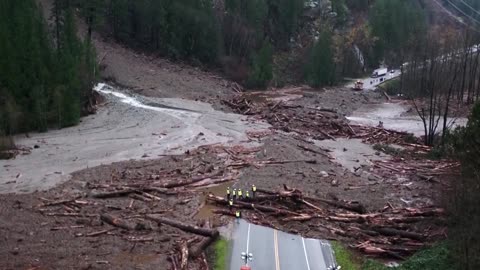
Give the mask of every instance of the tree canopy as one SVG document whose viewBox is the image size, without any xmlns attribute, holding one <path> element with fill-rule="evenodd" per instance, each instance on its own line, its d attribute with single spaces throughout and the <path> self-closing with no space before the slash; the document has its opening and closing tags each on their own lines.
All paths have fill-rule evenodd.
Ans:
<svg viewBox="0 0 480 270">
<path fill-rule="evenodd" d="M 54 39 L 48 33 L 48 28 L 40 10 L 34 0 L 17 1 L 13 0 L 6 0 L 0 2 L 0 75 L 0 125 L 1 133 L 10 134 L 17 132 L 32 130 L 45 130 L 51 125 L 62 127 L 76 124 L 79 120 L 82 108 L 85 104 L 91 90 L 93 79 L 93 52 L 91 48 L 77 38 L 72 8 L 65 6 L 57 6 L 58 10 L 53 13 L 56 18 L 56 34 Z"/>
</svg>

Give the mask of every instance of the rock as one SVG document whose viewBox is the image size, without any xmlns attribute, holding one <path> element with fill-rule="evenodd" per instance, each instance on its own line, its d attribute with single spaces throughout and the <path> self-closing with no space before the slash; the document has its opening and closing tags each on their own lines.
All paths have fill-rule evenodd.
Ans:
<svg viewBox="0 0 480 270">
<path fill-rule="evenodd" d="M 335 179 L 334 178 L 331 182 L 331 185 L 334 186 L 338 186 L 339 184 L 337 180 Z"/>
<path fill-rule="evenodd" d="M 354 174 L 356 176 L 360 177 L 362 175 L 363 171 L 359 169 L 360 170 L 355 171 Z"/>
<path fill-rule="evenodd" d="M 10 252 L 14 255 L 18 255 L 19 253 L 19 249 L 17 248 L 15 248 Z"/>
<path fill-rule="evenodd" d="M 40 146 L 36 144 L 34 145 L 34 149 L 36 149 L 40 148 Z"/>
<path fill-rule="evenodd" d="M 327 177 L 330 175 L 325 171 L 321 171 L 320 174 L 322 177 Z"/>
</svg>

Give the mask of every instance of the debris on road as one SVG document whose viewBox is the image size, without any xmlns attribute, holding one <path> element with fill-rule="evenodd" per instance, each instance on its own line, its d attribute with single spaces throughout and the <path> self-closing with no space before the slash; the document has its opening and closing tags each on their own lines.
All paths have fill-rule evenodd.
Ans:
<svg viewBox="0 0 480 270">
<path fill-rule="evenodd" d="M 433 226 L 432 224 L 444 224 L 444 209 L 432 207 L 412 208 L 394 208 L 388 205 L 381 211 L 369 212 L 358 202 L 335 200 L 330 200 L 305 196 L 300 190 L 284 186 L 284 190 L 275 191 L 260 189 L 256 190 L 262 194 L 251 200 L 236 200 L 233 205 L 233 209 L 245 209 L 249 212 L 244 212 L 243 217 L 254 223 L 272 227 L 272 216 L 277 218 L 273 227 L 288 227 L 293 222 L 309 222 L 308 227 L 313 229 L 314 227 L 321 228 L 329 232 L 331 239 L 337 239 L 349 242 L 351 246 L 369 255 L 381 256 L 402 259 L 429 244 L 436 239 L 435 231 L 442 230 L 443 226 Z M 210 202 L 220 206 L 228 206 L 228 200 L 211 194 L 207 197 Z M 233 216 L 233 210 L 216 210 L 217 214 Z"/>
</svg>

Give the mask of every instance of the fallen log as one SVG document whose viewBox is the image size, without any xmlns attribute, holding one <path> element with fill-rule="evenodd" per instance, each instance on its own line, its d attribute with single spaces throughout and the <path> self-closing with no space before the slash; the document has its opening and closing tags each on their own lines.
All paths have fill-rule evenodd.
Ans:
<svg viewBox="0 0 480 270">
<path fill-rule="evenodd" d="M 378 227 L 374 227 L 371 229 L 383 235 L 388 236 L 398 236 L 411 239 L 420 241 L 424 241 L 426 238 L 426 236 L 422 234 L 414 232 L 412 232 L 401 230 L 390 228 Z"/>
<path fill-rule="evenodd" d="M 141 225 L 137 223 L 134 224 L 130 222 L 125 220 L 106 213 L 100 216 L 100 219 L 105 222 L 113 226 L 128 230 L 139 230 L 143 229 Z"/>
<path fill-rule="evenodd" d="M 201 259 L 203 266 L 203 270 L 209 270 L 209 265 L 207 261 L 207 259 L 205 253 L 203 253 L 202 252 Z"/>
<path fill-rule="evenodd" d="M 220 233 L 216 230 L 201 228 L 197 226 L 192 225 L 183 223 L 182 222 L 166 218 L 152 215 L 146 215 L 146 217 L 144 218 L 154 221 L 158 223 L 169 225 L 173 227 L 175 227 L 184 231 L 204 236 L 213 237 L 217 237 Z"/>
<path fill-rule="evenodd" d="M 403 260 L 405 259 L 404 257 L 399 255 L 398 253 L 390 251 L 377 247 L 370 245 L 364 245 L 356 248 L 367 254 L 378 256 L 382 255 L 386 255 L 397 259 Z"/>
<path fill-rule="evenodd" d="M 336 141 L 335 137 L 334 137 L 326 132 L 322 131 L 323 130 L 319 130 L 317 131 L 321 133 L 321 134 L 334 141 Z"/>
<path fill-rule="evenodd" d="M 88 237 L 93 237 L 107 233 L 116 229 L 117 228 L 111 228 L 113 229 L 108 229 L 94 232 L 86 234 L 85 236 Z"/>
<path fill-rule="evenodd" d="M 255 210 L 256 209 L 264 212 L 268 212 L 277 214 L 282 215 L 287 215 L 298 216 L 298 213 L 297 213 L 287 210 L 271 207 L 255 204 L 240 201 L 236 200 L 238 201 L 235 201 L 233 206 L 239 208 L 243 208 Z M 207 198 L 210 201 L 223 205 L 227 205 L 229 203 L 228 202 L 225 198 L 216 196 L 212 195 L 214 194 L 209 194 Z"/>
<path fill-rule="evenodd" d="M 138 191 L 137 189 L 125 189 L 116 191 L 108 192 L 104 192 L 98 193 L 92 192 L 90 195 L 91 197 L 96 198 L 103 198 L 101 199 L 109 198 L 120 197 L 125 196 Z"/>
<path fill-rule="evenodd" d="M 172 270 L 177 270 L 178 268 L 177 269 L 177 264 L 175 256 L 174 257 L 173 255 L 169 257 L 169 261 L 171 262 L 172 266 Z"/>
<path fill-rule="evenodd" d="M 178 181 L 162 184 L 157 186 L 164 188 L 173 188 L 185 186 L 193 184 L 197 182 L 199 182 L 209 178 L 213 178 L 222 174 L 223 174 L 223 171 L 220 170 L 213 173 L 206 175 L 197 176 L 193 177 L 190 179 L 182 181 Z"/>
<path fill-rule="evenodd" d="M 308 198 L 306 199 L 322 202 L 327 204 L 333 206 L 347 210 L 361 214 L 365 214 L 367 212 L 366 209 L 361 203 L 357 202 L 350 202 L 336 201 L 318 198 Z"/>
<path fill-rule="evenodd" d="M 203 254 L 206 249 L 214 242 L 216 241 L 217 237 L 209 237 L 205 238 L 198 244 L 190 249 L 189 254 L 190 258 L 194 259 Z"/>
<path fill-rule="evenodd" d="M 283 160 L 277 161 L 273 160 L 261 161 L 256 164 L 269 165 L 283 164 L 292 163 L 299 163 L 303 162 L 311 164 L 315 164 L 318 162 L 315 160 L 310 159 L 308 160 Z"/>
<path fill-rule="evenodd" d="M 188 246 L 186 241 L 182 241 L 180 245 L 181 258 L 180 267 L 181 270 L 187 270 L 188 266 L 188 259 L 189 255 Z"/>
<path fill-rule="evenodd" d="M 326 157 L 329 157 L 329 155 L 313 149 L 306 147 L 302 145 L 298 144 L 297 146 L 302 149 L 306 151 L 311 152 L 317 154 L 319 154 Z"/>
</svg>

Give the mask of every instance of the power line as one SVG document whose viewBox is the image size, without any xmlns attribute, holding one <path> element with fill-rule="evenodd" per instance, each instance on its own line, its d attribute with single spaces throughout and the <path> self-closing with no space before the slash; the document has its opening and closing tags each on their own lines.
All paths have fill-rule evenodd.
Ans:
<svg viewBox="0 0 480 270">
<path fill-rule="evenodd" d="M 470 25 L 466 23 L 460 18 L 455 15 L 442 4 L 437 1 L 439 0 L 431 0 L 440 7 L 448 16 L 456 21 L 461 24 L 465 26 L 478 33 L 480 33 L 480 31 Z"/>
<path fill-rule="evenodd" d="M 460 0 L 464 5 L 468 7 L 473 11 L 479 15 L 480 15 L 480 12 L 474 8 L 469 4 L 463 0 Z"/>
<path fill-rule="evenodd" d="M 475 22 L 480 25 L 480 21 L 477 20 L 466 13 L 464 11 L 454 4 L 449 0 L 446 1 L 451 5 L 458 11 L 467 17 L 471 20 Z"/>
</svg>

